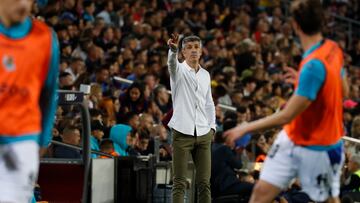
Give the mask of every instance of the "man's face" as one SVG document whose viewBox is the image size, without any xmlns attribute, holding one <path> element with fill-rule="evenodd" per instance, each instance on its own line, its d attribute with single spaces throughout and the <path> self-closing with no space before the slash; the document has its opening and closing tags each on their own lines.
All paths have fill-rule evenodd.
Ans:
<svg viewBox="0 0 360 203">
<path fill-rule="evenodd" d="M 103 138 L 104 134 L 105 133 L 101 130 L 93 130 L 93 135 L 100 140 Z"/>
<path fill-rule="evenodd" d="M 200 58 L 202 53 L 201 45 L 199 41 L 192 41 L 194 42 L 189 42 L 185 43 L 185 44 L 182 50 L 182 54 L 183 54 L 186 61 L 190 62 L 194 62 L 199 61 Z"/>
<path fill-rule="evenodd" d="M 169 98 L 169 94 L 168 94 L 166 89 L 165 88 L 161 88 L 159 91 L 158 96 L 160 100 L 160 97 L 163 101 L 168 102 Z"/>
<path fill-rule="evenodd" d="M 77 73 L 81 73 L 85 71 L 85 63 L 83 61 L 79 60 L 77 61 L 76 61 L 72 64 L 74 72 Z"/>
<path fill-rule="evenodd" d="M 359 165 L 351 159 L 350 160 L 348 164 L 348 169 L 350 172 L 354 172 L 358 170 L 359 169 Z"/>
<path fill-rule="evenodd" d="M 360 119 L 357 117 L 356 117 L 353 122 L 352 125 L 352 130 L 353 132 L 351 133 L 355 134 L 352 136 L 356 136 L 358 138 L 359 135 L 360 137 Z"/>
<path fill-rule="evenodd" d="M 137 141 L 136 137 L 131 137 L 130 134 L 131 133 L 129 133 L 126 138 L 126 142 L 129 146 L 134 147 L 136 144 L 136 139 Z"/>
<path fill-rule="evenodd" d="M 156 81 L 154 76 L 153 75 L 149 75 L 145 78 L 145 82 L 147 86 L 149 86 L 150 89 L 153 90 L 156 84 Z"/>
<path fill-rule="evenodd" d="M 359 98 L 360 94 L 359 87 L 355 85 L 354 84 L 351 88 L 351 93 L 350 91 L 351 98 Z"/>
<path fill-rule="evenodd" d="M 140 122 L 139 121 L 139 116 L 135 115 L 137 116 L 133 116 L 133 118 L 129 120 L 129 124 L 132 128 L 137 129 L 137 127 L 138 127 Z"/>
<path fill-rule="evenodd" d="M 108 12 L 112 12 L 113 10 L 113 5 L 112 1 L 109 1 L 107 5 L 107 10 Z"/>
<path fill-rule="evenodd" d="M 72 77 L 70 76 L 72 75 L 69 75 L 60 79 L 60 86 L 63 86 L 61 87 L 65 86 L 69 86 L 73 85 L 73 81 L 74 82 Z"/>
<path fill-rule="evenodd" d="M 253 92 L 256 88 L 256 83 L 254 82 L 249 83 L 247 84 L 248 90 L 248 91 Z"/>
<path fill-rule="evenodd" d="M 114 32 L 112 28 L 108 28 L 105 33 L 104 38 L 109 41 L 112 41 L 114 37 Z"/>
<path fill-rule="evenodd" d="M 144 76 L 142 75 L 146 74 L 146 70 L 147 71 L 144 65 L 145 64 L 140 64 L 136 66 L 135 69 L 135 74 L 139 77 Z"/>
<path fill-rule="evenodd" d="M 100 77 L 103 82 L 107 81 L 109 78 L 109 71 L 107 70 L 102 70 L 101 72 L 101 76 Z"/>
<path fill-rule="evenodd" d="M 150 116 L 149 116 L 145 118 L 144 121 L 144 126 L 145 128 L 150 130 L 153 125 L 154 122 L 152 117 Z"/>
<path fill-rule="evenodd" d="M 237 116 L 238 116 L 237 122 L 240 123 L 247 121 L 247 114 L 245 113 L 241 113 L 237 112 Z"/>
<path fill-rule="evenodd" d="M 64 142 L 68 144 L 77 145 L 81 144 L 80 143 L 81 136 L 80 135 L 80 131 L 78 130 L 74 130 L 68 133 L 69 134 L 64 134 L 62 137 Z"/>
<path fill-rule="evenodd" d="M 167 132 L 166 128 L 162 126 L 161 125 L 159 132 L 159 134 L 160 140 L 164 141 L 167 140 L 168 135 Z"/>
<path fill-rule="evenodd" d="M 25 20 L 25 18 L 29 16 L 31 13 L 32 5 L 34 1 L 35 0 L 1 0 L 0 3 L 0 11 L 2 14 L 3 20 L 9 23 L 12 25 L 20 23 Z"/>
<path fill-rule="evenodd" d="M 71 144 L 75 145 L 79 145 L 80 143 L 80 139 L 81 139 L 80 135 L 80 131 L 79 130 L 75 130 L 73 133 L 72 138 L 72 143 Z"/>
<path fill-rule="evenodd" d="M 88 12 L 88 13 L 92 15 L 95 11 L 96 7 L 95 8 L 95 3 L 91 3 L 90 8 L 89 6 L 87 10 Z"/>
<path fill-rule="evenodd" d="M 241 105 L 243 96 L 241 93 L 236 93 L 238 94 L 233 95 L 232 99 L 231 97 L 233 103 L 235 104 L 233 105 Z"/>
<path fill-rule="evenodd" d="M 145 151 L 148 147 L 149 143 L 149 139 L 142 139 L 140 140 L 139 140 L 138 144 L 138 148 L 143 151 Z"/>
</svg>

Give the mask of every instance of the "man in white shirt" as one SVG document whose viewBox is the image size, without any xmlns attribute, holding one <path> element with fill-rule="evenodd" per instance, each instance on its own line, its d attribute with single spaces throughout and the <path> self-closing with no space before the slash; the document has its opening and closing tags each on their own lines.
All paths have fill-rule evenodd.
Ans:
<svg viewBox="0 0 360 203">
<path fill-rule="evenodd" d="M 105 7 L 103 11 L 101 11 L 98 15 L 97 13 L 97 17 L 99 17 L 103 19 L 107 25 L 111 25 L 112 24 L 111 15 L 112 11 L 113 13 L 113 2 L 111 1 L 107 1 L 105 5 Z"/>
<path fill-rule="evenodd" d="M 178 44 L 178 35 L 172 35 L 171 39 L 167 42 L 170 48 L 168 56 L 168 67 L 170 75 L 173 105 L 174 113 L 168 125 L 172 130 L 173 136 L 173 171 L 174 175 L 173 184 L 173 192 L 172 194 L 174 203 L 183 203 L 186 186 L 186 175 L 189 156 L 191 155 L 195 165 L 196 173 L 196 183 L 198 190 L 199 198 L 199 202 L 204 203 L 211 203 L 210 183 L 211 167 L 211 140 L 216 128 L 215 119 L 215 108 L 211 93 L 210 74 L 200 66 L 199 62 L 202 52 L 202 48 L 201 39 L 196 36 L 190 36 L 186 37 L 182 40 L 181 53 L 185 59 L 183 63 L 179 63 L 177 58 Z"/>
</svg>

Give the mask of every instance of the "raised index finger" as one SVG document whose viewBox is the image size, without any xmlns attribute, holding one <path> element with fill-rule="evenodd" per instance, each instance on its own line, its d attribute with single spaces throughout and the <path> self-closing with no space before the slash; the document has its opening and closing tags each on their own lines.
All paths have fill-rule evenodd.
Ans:
<svg viewBox="0 0 360 203">
<path fill-rule="evenodd" d="M 178 34 L 174 33 L 172 35 L 171 33 L 171 38 L 173 43 L 177 43 L 178 41 Z"/>
</svg>

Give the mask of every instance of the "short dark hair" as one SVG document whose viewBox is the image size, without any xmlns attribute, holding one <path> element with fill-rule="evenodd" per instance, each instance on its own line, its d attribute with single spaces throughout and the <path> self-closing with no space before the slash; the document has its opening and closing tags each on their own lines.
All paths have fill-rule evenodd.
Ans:
<svg viewBox="0 0 360 203">
<path fill-rule="evenodd" d="M 231 129 L 235 127 L 236 127 L 237 123 L 237 121 L 235 120 L 228 120 L 224 122 L 223 125 L 223 131 L 226 131 Z"/>
<path fill-rule="evenodd" d="M 68 76 L 71 76 L 71 74 L 67 72 L 64 72 L 60 73 L 59 77 L 60 79 Z"/>
<path fill-rule="evenodd" d="M 150 139 L 151 137 L 150 136 L 150 132 L 146 129 L 142 130 L 139 130 L 138 132 L 139 136 L 139 140 Z"/>
<path fill-rule="evenodd" d="M 155 88 L 154 93 L 155 97 L 157 97 L 161 90 L 164 89 L 166 90 L 166 87 L 163 85 L 160 84 Z"/>
<path fill-rule="evenodd" d="M 293 18 L 300 27 L 300 28 L 305 34 L 309 35 L 313 35 L 318 33 L 321 32 L 324 22 L 324 14 L 322 6 L 320 0 L 300 0 L 294 2 L 291 7 L 291 11 Z"/>
<path fill-rule="evenodd" d="M 83 2 L 83 7 L 86 8 L 91 6 L 94 2 L 90 1 L 91 0 L 87 0 Z"/>
<path fill-rule="evenodd" d="M 95 73 L 97 74 L 102 72 L 104 70 L 109 71 L 110 64 L 103 64 L 103 65 L 95 69 Z"/>
<path fill-rule="evenodd" d="M 136 138 L 138 131 L 136 129 L 132 129 L 130 132 L 129 136 L 132 138 Z"/>
<path fill-rule="evenodd" d="M 105 130 L 103 125 L 100 121 L 96 120 L 93 120 L 91 123 L 91 131 L 96 131 L 96 130 L 105 132 L 103 131 Z"/>
<path fill-rule="evenodd" d="M 128 112 L 127 112 L 124 117 L 124 121 L 125 123 L 129 123 L 130 120 L 136 116 L 138 116 L 138 114 L 132 111 Z"/>
<path fill-rule="evenodd" d="M 224 114 L 224 122 L 228 120 L 235 120 L 235 122 L 238 118 L 237 113 L 233 111 L 226 111 Z"/>
<path fill-rule="evenodd" d="M 184 49 L 186 43 L 191 42 L 200 42 L 201 47 L 202 45 L 200 37 L 193 35 L 189 35 L 191 36 L 187 36 L 182 39 L 182 43 L 181 44 L 182 49 Z"/>
<path fill-rule="evenodd" d="M 225 138 L 223 136 L 223 132 L 221 131 L 219 131 L 215 133 L 214 142 L 217 143 L 224 143 L 225 142 Z"/>
<path fill-rule="evenodd" d="M 101 115 L 102 117 L 103 114 L 101 110 L 97 109 L 90 109 L 89 112 L 91 117 L 97 117 Z"/>
<path fill-rule="evenodd" d="M 65 127 L 62 134 L 65 135 L 63 134 L 68 134 L 75 131 L 75 130 L 79 130 L 80 131 L 78 127 L 74 125 L 69 125 Z"/>
<path fill-rule="evenodd" d="M 255 78 L 251 77 L 246 77 L 248 78 L 243 79 L 243 82 L 242 80 L 243 85 L 246 85 L 252 83 L 256 83 L 257 82 Z"/>
</svg>

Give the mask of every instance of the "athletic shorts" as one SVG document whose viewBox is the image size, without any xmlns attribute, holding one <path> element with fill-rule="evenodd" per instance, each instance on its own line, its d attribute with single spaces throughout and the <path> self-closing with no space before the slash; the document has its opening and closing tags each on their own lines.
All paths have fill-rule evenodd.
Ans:
<svg viewBox="0 0 360 203">
<path fill-rule="evenodd" d="M 280 188 L 285 190 L 289 185 L 290 181 L 295 178 L 299 178 L 303 191 L 308 194 L 311 199 L 315 201 L 324 201 L 331 197 L 336 197 L 339 195 L 341 170 L 344 163 L 345 156 L 343 150 L 343 145 L 340 145 L 327 151 L 320 151 L 306 148 L 302 146 L 295 145 L 289 138 L 284 130 L 279 133 L 279 134 L 271 148 L 265 161 L 260 175 L 260 179 Z"/>
<path fill-rule="evenodd" d="M 0 145 L 0 202 L 29 203 L 32 198 L 34 185 L 37 179 L 38 174 L 39 160 L 39 148 L 37 143 L 33 141 L 23 141 L 4 145 Z"/>
</svg>

